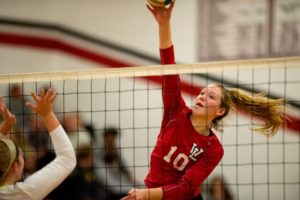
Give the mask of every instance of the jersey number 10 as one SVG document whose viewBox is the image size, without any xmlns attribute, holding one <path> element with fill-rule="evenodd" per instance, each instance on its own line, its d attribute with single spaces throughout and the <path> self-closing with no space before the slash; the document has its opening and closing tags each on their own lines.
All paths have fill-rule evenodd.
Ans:
<svg viewBox="0 0 300 200">
<path fill-rule="evenodd" d="M 173 167 L 179 171 L 183 171 L 187 165 L 189 161 L 189 158 L 190 157 L 193 161 L 194 161 L 198 160 L 195 158 L 203 152 L 203 149 L 198 147 L 197 146 L 194 142 L 193 145 L 191 149 L 190 153 L 189 157 L 188 157 L 188 156 L 183 153 L 179 153 L 173 161 Z M 172 162 L 171 161 L 171 158 L 175 152 L 176 152 L 177 148 L 176 146 L 171 146 L 170 150 L 167 155 L 162 158 L 168 163 Z M 182 160 L 181 164 L 179 164 L 179 161 Z"/>
</svg>

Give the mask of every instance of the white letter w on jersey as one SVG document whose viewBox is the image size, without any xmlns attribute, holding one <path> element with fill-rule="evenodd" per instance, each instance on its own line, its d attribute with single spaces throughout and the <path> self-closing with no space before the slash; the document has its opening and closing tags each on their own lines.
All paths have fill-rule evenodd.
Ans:
<svg viewBox="0 0 300 200">
<path fill-rule="evenodd" d="M 194 142 L 193 145 L 191 149 L 189 157 L 194 161 L 198 160 L 195 158 L 204 151 L 202 150 L 204 149 L 197 147 L 197 146 Z"/>
</svg>

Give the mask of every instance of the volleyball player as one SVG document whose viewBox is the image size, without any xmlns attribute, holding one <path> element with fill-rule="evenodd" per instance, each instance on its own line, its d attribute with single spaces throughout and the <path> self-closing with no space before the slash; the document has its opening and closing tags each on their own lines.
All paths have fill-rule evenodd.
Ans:
<svg viewBox="0 0 300 200">
<path fill-rule="evenodd" d="M 215 134 L 215 130 L 218 129 L 218 122 L 227 115 L 232 106 L 257 117 L 261 118 L 264 122 L 262 126 L 255 130 L 271 135 L 275 133 L 284 121 L 281 112 L 278 111 L 283 105 L 283 100 L 272 100 L 262 96 L 257 96 L 253 97 L 237 89 L 225 89 L 222 85 L 212 84 L 205 87 L 195 99 L 193 108 L 188 108 L 183 100 L 180 89 L 180 77 L 177 75 L 165 75 L 163 79 L 162 91 L 164 108 L 163 119 L 157 142 L 151 156 L 150 170 L 145 180 L 147 189 L 133 189 L 128 192 L 128 195 L 121 200 L 153 200 L 151 199 L 185 200 L 202 199 L 200 188 L 201 183 L 207 178 L 220 161 L 223 155 L 223 148 Z M 171 38 L 170 20 L 174 4 L 173 2 L 169 7 L 157 7 L 146 5 L 158 23 L 159 31 L 159 43 L 161 60 L 161 64 L 175 64 L 173 45 Z"/>
<path fill-rule="evenodd" d="M 42 118 L 51 138 L 52 143 L 57 157 L 50 163 L 21 182 L 24 165 L 24 157 L 21 150 L 14 141 L 8 138 L 9 131 L 16 122 L 15 118 L 6 107 L 2 100 L 0 104 L 0 112 L 3 118 L 3 120 L 0 126 L 1 135 L 0 144 L 0 200 L 40 200 L 42 199 L 62 182 L 72 171 L 76 164 L 76 159 L 74 150 L 64 130 L 60 124 L 52 109 L 56 94 L 51 88 L 46 93 L 43 89 L 38 97 L 35 93 L 31 93 L 35 103 L 27 103 L 28 107 Z"/>
</svg>

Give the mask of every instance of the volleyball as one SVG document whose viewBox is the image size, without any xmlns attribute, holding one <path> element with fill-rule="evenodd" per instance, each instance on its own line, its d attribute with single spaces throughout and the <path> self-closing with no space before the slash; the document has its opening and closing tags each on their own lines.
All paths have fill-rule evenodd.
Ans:
<svg viewBox="0 0 300 200">
<path fill-rule="evenodd" d="M 175 0 L 147 0 L 148 3 L 154 6 L 166 6 L 173 2 Z"/>
</svg>

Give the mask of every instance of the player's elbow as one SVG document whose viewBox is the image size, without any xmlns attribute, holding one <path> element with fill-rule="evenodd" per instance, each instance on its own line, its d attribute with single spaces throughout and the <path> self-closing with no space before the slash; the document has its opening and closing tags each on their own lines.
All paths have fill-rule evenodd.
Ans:
<svg viewBox="0 0 300 200">
<path fill-rule="evenodd" d="M 70 162 L 70 165 L 71 171 L 74 170 L 75 166 L 76 168 L 77 162 L 76 155 L 74 151 L 73 151 L 69 158 Z"/>
<path fill-rule="evenodd" d="M 70 172 L 72 172 L 76 166 L 77 162 L 76 155 L 74 151 L 70 151 L 67 153 L 61 158 L 59 159 L 62 159 L 63 162 L 66 170 Z"/>
</svg>

